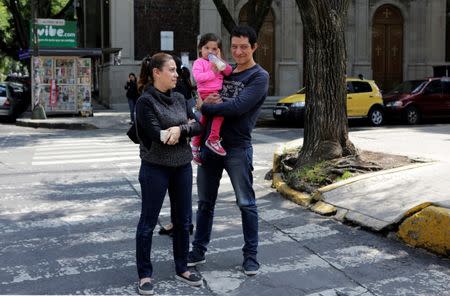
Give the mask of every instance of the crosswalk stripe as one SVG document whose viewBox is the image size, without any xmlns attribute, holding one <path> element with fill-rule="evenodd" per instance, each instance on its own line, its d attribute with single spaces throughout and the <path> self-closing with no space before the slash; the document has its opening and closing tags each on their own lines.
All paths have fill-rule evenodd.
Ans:
<svg viewBox="0 0 450 296">
<path fill-rule="evenodd" d="M 86 154 L 93 152 L 95 153 L 100 151 L 104 153 L 124 151 L 126 151 L 138 153 L 140 151 L 134 147 L 112 147 L 110 146 L 106 148 L 104 147 L 98 148 L 100 147 L 92 147 L 92 146 L 88 148 L 71 147 L 67 149 L 63 149 L 59 148 L 54 150 L 47 150 L 41 151 L 40 149 L 36 149 L 34 154 L 35 156 L 58 155 L 81 154 L 81 153 Z"/>
<path fill-rule="evenodd" d="M 137 151 L 127 151 L 119 152 L 115 151 L 117 152 L 109 152 L 107 153 L 103 152 L 95 153 L 83 154 L 79 153 L 75 154 L 57 155 L 34 156 L 33 160 L 44 160 L 69 159 L 86 158 L 87 156 L 90 158 L 95 158 L 101 156 L 107 155 L 110 156 L 114 156 L 131 155 L 138 156 L 138 155 Z"/>
<path fill-rule="evenodd" d="M 83 159 L 68 159 L 64 160 L 46 161 L 33 161 L 32 164 L 33 166 L 46 165 L 62 164 L 77 163 L 83 163 L 104 162 L 109 162 L 127 160 L 138 160 L 139 156 L 138 155 L 134 155 L 134 156 L 113 157 L 99 158 L 89 158 L 88 156 Z"/>
</svg>

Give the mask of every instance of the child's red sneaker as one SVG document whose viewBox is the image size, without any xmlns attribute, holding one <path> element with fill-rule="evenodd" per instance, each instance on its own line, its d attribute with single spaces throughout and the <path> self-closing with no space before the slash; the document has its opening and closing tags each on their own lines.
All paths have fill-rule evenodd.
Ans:
<svg viewBox="0 0 450 296">
<path fill-rule="evenodd" d="M 207 141 L 206 139 L 205 145 L 212 151 L 217 154 L 221 156 L 225 156 L 226 154 L 226 153 L 225 149 L 221 146 L 220 141 L 212 141 L 208 139 Z"/>
<path fill-rule="evenodd" d="M 193 146 L 192 149 L 193 158 L 193 162 L 197 165 L 200 166 L 202 165 L 202 161 L 200 155 L 200 151 L 199 147 L 195 146 Z"/>
</svg>

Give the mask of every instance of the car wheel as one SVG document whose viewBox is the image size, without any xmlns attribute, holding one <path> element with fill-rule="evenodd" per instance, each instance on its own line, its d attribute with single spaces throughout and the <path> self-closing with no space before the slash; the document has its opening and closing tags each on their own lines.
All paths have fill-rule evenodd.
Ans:
<svg viewBox="0 0 450 296">
<path fill-rule="evenodd" d="M 411 125 L 414 125 L 419 123 L 420 121 L 420 114 L 419 110 L 415 107 L 413 106 L 411 106 L 407 108 L 405 112 L 405 118 L 407 123 Z"/>
<path fill-rule="evenodd" d="M 384 114 L 383 110 L 379 107 L 374 107 L 369 111 L 368 118 L 370 122 L 373 126 L 379 126 L 383 124 L 384 122 Z"/>
</svg>

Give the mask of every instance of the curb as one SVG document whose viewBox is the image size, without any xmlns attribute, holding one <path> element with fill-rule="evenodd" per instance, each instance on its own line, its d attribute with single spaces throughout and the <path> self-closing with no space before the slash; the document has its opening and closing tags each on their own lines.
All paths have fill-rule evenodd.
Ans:
<svg viewBox="0 0 450 296">
<path fill-rule="evenodd" d="M 435 253 L 448 257 L 450 257 L 450 209 L 437 206 L 430 203 L 425 203 L 408 210 L 405 214 L 399 225 L 392 225 L 396 232 L 397 237 L 410 246 L 415 247 L 423 248 Z M 276 189 L 282 196 L 321 215 L 330 216 L 340 221 L 351 220 L 350 216 L 359 213 L 353 213 L 347 209 L 343 208 L 338 208 L 321 200 L 323 193 L 352 183 L 382 174 L 388 174 L 433 164 L 433 162 L 423 163 L 418 163 L 392 169 L 364 174 L 322 187 L 312 196 L 295 190 L 291 188 L 282 180 L 281 171 L 281 160 L 286 151 L 292 150 L 295 141 L 291 141 L 275 150 L 273 158 L 273 178 L 272 187 Z M 375 228 L 374 230 L 379 231 L 384 230 Z"/>
<path fill-rule="evenodd" d="M 397 234 L 401 239 L 409 245 L 426 249 L 433 252 L 449 257 L 450 257 L 450 209 L 443 208 L 431 205 L 405 219 L 399 227 Z"/>
<path fill-rule="evenodd" d="M 35 128 L 62 129 L 77 130 L 90 130 L 97 129 L 99 128 L 94 125 L 89 123 L 72 123 L 54 122 L 42 120 L 22 120 L 18 119 L 15 124 L 18 126 L 30 127 Z"/>
</svg>

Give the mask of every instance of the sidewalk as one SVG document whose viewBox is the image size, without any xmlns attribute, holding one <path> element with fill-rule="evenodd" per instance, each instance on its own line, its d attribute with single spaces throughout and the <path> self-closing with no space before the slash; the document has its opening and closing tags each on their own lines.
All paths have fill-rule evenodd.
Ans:
<svg viewBox="0 0 450 296">
<path fill-rule="evenodd" d="M 292 190 L 282 181 L 278 169 L 278 164 L 280 152 L 276 152 L 274 158 L 274 185 L 281 194 L 321 214 L 332 215 L 338 220 L 355 224 L 376 231 L 395 231 L 399 237 L 409 245 L 424 248 L 439 254 L 450 257 L 450 190 L 450 163 L 444 162 L 431 162 L 415 164 L 394 169 L 365 174 L 324 187 L 313 197 Z M 288 148 L 299 144 L 298 140 L 286 144 Z M 281 147 L 279 151 L 283 151 Z"/>
<path fill-rule="evenodd" d="M 17 118 L 16 125 L 21 126 L 39 128 L 66 129 L 79 130 L 102 129 L 123 129 L 128 128 L 130 119 L 129 118 L 129 111 L 119 111 L 108 109 L 106 110 L 102 110 L 94 111 L 94 116 L 90 117 L 73 116 L 69 115 L 65 116 L 50 116 L 46 119 L 31 119 L 31 113 L 29 112 L 24 114 L 22 118 Z M 262 110 L 258 118 L 257 125 L 266 126 L 273 124 L 272 109 L 271 107 L 264 107 Z"/>
<path fill-rule="evenodd" d="M 18 118 L 15 125 L 38 128 L 67 129 L 81 130 L 100 129 L 115 129 L 127 127 L 129 126 L 129 112 L 123 112 L 112 110 L 101 110 L 99 111 L 94 111 L 94 116 L 90 117 L 72 116 L 69 115 L 65 116 L 50 116 L 46 119 L 31 119 L 31 114 L 24 114 L 23 118 Z"/>
</svg>

